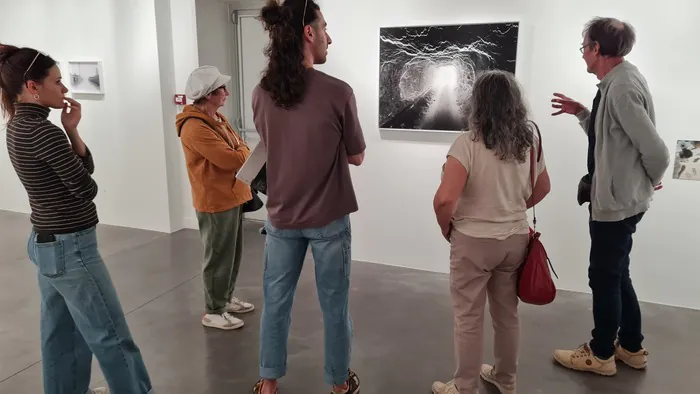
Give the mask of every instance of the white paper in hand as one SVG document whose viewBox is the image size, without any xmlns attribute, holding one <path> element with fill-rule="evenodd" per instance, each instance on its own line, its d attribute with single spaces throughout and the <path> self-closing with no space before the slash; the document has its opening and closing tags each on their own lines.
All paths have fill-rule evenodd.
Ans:
<svg viewBox="0 0 700 394">
<path fill-rule="evenodd" d="M 256 146 L 247 160 L 238 172 L 236 178 L 248 185 L 250 185 L 258 174 L 266 162 L 266 157 L 267 155 L 266 148 L 262 142 L 259 142 Z"/>
</svg>

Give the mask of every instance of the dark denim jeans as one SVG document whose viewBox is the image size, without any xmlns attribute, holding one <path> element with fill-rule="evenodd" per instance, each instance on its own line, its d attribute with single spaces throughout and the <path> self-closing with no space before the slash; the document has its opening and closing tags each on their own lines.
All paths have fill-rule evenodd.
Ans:
<svg viewBox="0 0 700 394">
<path fill-rule="evenodd" d="M 633 244 L 633 235 L 644 213 L 616 222 L 604 222 L 590 221 L 591 248 L 590 252 L 589 283 L 593 296 L 593 311 L 595 328 L 592 333 L 591 349 L 598 358 L 608 359 L 614 355 L 614 342 L 619 337 L 621 346 L 628 351 L 635 352 L 641 350 L 643 339 L 640 306 L 630 276 L 630 254 Z"/>
<path fill-rule="evenodd" d="M 27 247 L 30 259 L 37 266 L 39 286 L 41 294 L 41 335 L 44 387 L 44 394 L 80 394 L 88 392 L 91 375 L 92 355 L 96 357 L 113 394 L 144 394 L 152 392 L 151 383 L 139 350 L 132 338 L 116 292 L 107 269 L 98 251 L 96 232 L 92 229 L 71 234 L 57 235 L 54 242 L 37 243 L 37 234 L 32 231 Z"/>
<path fill-rule="evenodd" d="M 343 385 L 348 378 L 351 353 L 352 329 L 348 303 L 350 279 L 351 245 L 351 234 L 349 218 L 347 216 L 324 227 L 299 230 L 278 229 L 267 223 L 265 227 L 267 232 L 265 251 L 265 264 L 263 282 L 264 306 L 261 321 L 260 344 L 260 374 L 263 379 L 278 379 L 286 375 L 287 363 L 287 343 L 291 321 L 291 313 L 294 296 L 309 244 L 314 258 L 318 296 L 323 314 L 325 337 L 325 382 L 330 385 Z"/>
</svg>

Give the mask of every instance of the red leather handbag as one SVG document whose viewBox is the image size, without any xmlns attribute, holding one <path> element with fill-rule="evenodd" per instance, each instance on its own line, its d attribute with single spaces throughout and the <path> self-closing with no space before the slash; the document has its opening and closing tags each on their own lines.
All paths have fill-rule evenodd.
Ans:
<svg viewBox="0 0 700 394">
<path fill-rule="evenodd" d="M 558 278 L 545 249 L 540 239 L 541 234 L 535 230 L 537 222 L 535 210 L 535 206 L 533 204 L 533 228 L 530 228 L 530 240 L 525 261 L 521 267 L 519 272 L 518 287 L 518 296 L 522 302 L 537 305 L 545 305 L 554 301 L 557 291 L 549 269 Z M 533 145 L 530 154 L 530 160 L 531 164 L 530 173 L 531 182 L 533 193 L 535 185 L 536 162 L 541 161 L 542 144 L 540 130 L 534 123 L 537 132 L 539 144 L 537 158 L 535 160 L 535 150 Z"/>
</svg>

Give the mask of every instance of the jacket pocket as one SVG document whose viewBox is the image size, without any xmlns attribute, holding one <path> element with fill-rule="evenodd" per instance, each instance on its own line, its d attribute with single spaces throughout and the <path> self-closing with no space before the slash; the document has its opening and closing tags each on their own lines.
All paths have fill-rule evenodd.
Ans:
<svg viewBox="0 0 700 394">
<path fill-rule="evenodd" d="M 595 209 L 606 211 L 615 210 L 618 204 L 616 200 L 613 183 L 611 178 L 603 179 L 598 175 L 595 180 L 595 183 L 591 197 Z"/>
<path fill-rule="evenodd" d="M 612 199 L 612 201 L 615 205 L 617 201 L 616 184 L 614 176 L 611 180 L 610 185 L 610 192 Z"/>
<path fill-rule="evenodd" d="M 646 181 L 646 177 L 641 175 L 640 169 L 631 166 L 630 169 L 624 172 L 624 175 L 614 176 L 610 179 L 609 191 L 610 189 L 610 201 L 605 203 L 600 207 L 606 210 L 617 210 L 630 208 L 649 198 L 650 196 L 649 191 L 651 183 Z"/>
</svg>

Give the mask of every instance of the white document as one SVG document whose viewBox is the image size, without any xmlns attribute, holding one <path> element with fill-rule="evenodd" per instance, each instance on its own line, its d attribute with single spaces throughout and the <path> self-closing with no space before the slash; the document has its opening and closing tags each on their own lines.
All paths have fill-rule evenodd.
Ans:
<svg viewBox="0 0 700 394">
<path fill-rule="evenodd" d="M 253 150 L 251 154 L 244 164 L 238 172 L 236 178 L 240 180 L 246 184 L 250 185 L 266 163 L 266 158 L 267 154 L 265 145 L 260 141 Z"/>
</svg>

